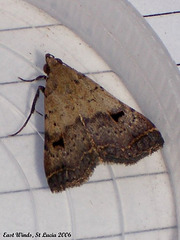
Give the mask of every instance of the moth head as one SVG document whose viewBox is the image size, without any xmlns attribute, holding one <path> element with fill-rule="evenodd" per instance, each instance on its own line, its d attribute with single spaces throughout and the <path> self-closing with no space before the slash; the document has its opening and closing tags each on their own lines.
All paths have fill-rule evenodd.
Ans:
<svg viewBox="0 0 180 240">
<path fill-rule="evenodd" d="M 46 74 L 49 75 L 50 71 L 51 68 L 57 64 L 63 64 L 63 63 L 60 59 L 56 58 L 52 55 L 48 53 L 48 54 L 45 55 L 46 64 L 45 64 L 43 69 Z"/>
</svg>

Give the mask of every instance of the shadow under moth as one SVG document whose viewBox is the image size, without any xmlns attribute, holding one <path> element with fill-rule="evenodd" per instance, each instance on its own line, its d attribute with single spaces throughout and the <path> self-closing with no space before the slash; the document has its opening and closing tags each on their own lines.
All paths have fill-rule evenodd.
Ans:
<svg viewBox="0 0 180 240">
<path fill-rule="evenodd" d="M 20 130 L 13 135 L 19 133 L 25 126 L 35 110 L 35 107 L 40 91 L 44 92 L 45 112 L 45 132 L 44 155 L 44 166 L 48 184 L 52 192 L 58 192 L 70 187 L 79 186 L 88 180 L 94 169 L 99 163 L 119 163 L 127 165 L 135 163 L 142 158 L 156 151 L 163 146 L 164 141 L 160 133 L 151 121 L 136 111 L 120 101 L 111 95 L 100 86 L 83 74 L 71 68 L 60 60 L 49 54 L 46 54 L 46 63 L 44 67 L 45 76 L 40 76 L 32 80 L 23 80 L 26 81 L 32 81 L 44 78 L 46 81 L 46 87 L 39 86 L 36 93 L 29 116 Z"/>
</svg>

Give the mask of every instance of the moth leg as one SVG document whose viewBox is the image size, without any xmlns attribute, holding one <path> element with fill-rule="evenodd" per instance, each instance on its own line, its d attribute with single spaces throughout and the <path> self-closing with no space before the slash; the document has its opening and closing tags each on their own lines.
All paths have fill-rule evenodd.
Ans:
<svg viewBox="0 0 180 240">
<path fill-rule="evenodd" d="M 23 125 L 18 131 L 11 135 L 9 136 L 14 136 L 18 134 L 18 133 L 22 131 L 22 130 L 27 124 L 30 119 L 31 115 L 33 114 L 35 110 L 35 106 L 39 96 L 41 90 L 44 94 L 45 88 L 46 87 L 40 86 L 39 86 L 36 92 L 32 105 L 30 113 L 28 117 Z"/>
<path fill-rule="evenodd" d="M 47 76 L 43 75 L 41 75 L 37 77 L 36 78 L 27 80 L 20 77 L 18 77 L 19 79 L 25 82 L 31 82 L 44 79 L 45 81 L 47 78 Z"/>
</svg>

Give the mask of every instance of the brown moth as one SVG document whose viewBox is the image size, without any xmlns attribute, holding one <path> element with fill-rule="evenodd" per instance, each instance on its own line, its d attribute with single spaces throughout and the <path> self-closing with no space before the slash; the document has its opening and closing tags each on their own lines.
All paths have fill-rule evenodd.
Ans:
<svg viewBox="0 0 180 240">
<path fill-rule="evenodd" d="M 45 131 L 44 162 L 45 172 L 49 186 L 52 192 L 58 192 L 70 187 L 79 186 L 88 180 L 94 169 L 99 163 L 121 163 L 126 165 L 133 164 L 142 158 L 156 151 L 163 146 L 164 141 L 160 133 L 151 121 L 136 111 L 112 96 L 100 86 L 83 74 L 71 68 L 60 60 L 49 54 L 46 54 L 46 63 L 44 66 L 44 70 L 47 76 L 39 76 L 36 80 L 42 77 L 46 79 L 46 87 L 39 86 L 33 102 L 30 114 L 26 121 L 20 130 L 13 135 L 19 133 L 27 123 L 35 109 L 35 106 L 40 90 L 44 93 L 45 109 Z"/>
</svg>

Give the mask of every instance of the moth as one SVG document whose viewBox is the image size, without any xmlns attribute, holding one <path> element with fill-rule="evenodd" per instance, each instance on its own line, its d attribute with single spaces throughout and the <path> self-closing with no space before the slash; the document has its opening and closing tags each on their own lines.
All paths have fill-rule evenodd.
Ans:
<svg viewBox="0 0 180 240">
<path fill-rule="evenodd" d="M 46 54 L 45 59 L 44 71 L 46 75 L 40 76 L 32 80 L 23 80 L 26 81 L 32 81 L 44 78 L 46 81 L 46 87 L 39 86 L 36 93 L 29 116 L 20 130 L 12 135 L 15 135 L 23 129 L 29 120 L 35 109 L 36 102 L 39 96 L 40 91 L 44 92 L 45 118 L 45 132 L 44 155 L 44 166 L 48 184 L 52 192 L 58 192 L 70 187 L 79 186 L 88 180 L 96 166 L 101 163 L 119 163 L 127 165 L 135 163 L 144 157 L 160 149 L 163 145 L 164 141 L 160 133 L 152 122 L 141 114 L 120 101 L 114 97 L 85 75 L 73 69 L 59 59 L 50 54 Z"/>
</svg>

